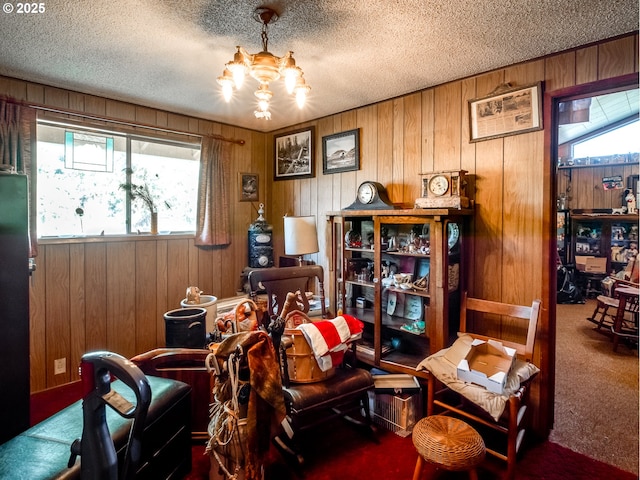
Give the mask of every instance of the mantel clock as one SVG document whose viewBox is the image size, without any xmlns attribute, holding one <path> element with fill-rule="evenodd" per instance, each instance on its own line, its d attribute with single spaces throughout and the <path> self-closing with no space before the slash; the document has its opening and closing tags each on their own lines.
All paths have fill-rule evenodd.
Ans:
<svg viewBox="0 0 640 480">
<path fill-rule="evenodd" d="M 447 171 L 431 172 L 422 174 L 422 196 L 416 199 L 415 204 L 415 208 L 467 208 L 471 205 L 466 193 L 466 188 L 467 184 L 466 175 L 467 171 L 463 170 L 451 170 Z"/>
<path fill-rule="evenodd" d="M 393 205 L 388 197 L 385 187 L 381 183 L 370 181 L 365 181 L 359 185 L 356 194 L 356 200 L 351 204 L 343 210 L 394 209 Z"/>
</svg>

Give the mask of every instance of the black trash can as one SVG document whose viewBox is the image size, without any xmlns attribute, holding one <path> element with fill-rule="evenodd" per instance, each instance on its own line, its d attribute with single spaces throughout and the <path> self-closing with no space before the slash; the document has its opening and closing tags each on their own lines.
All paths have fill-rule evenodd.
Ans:
<svg viewBox="0 0 640 480">
<path fill-rule="evenodd" d="M 164 313 L 166 341 L 166 347 L 195 348 L 200 349 L 205 347 L 206 343 L 206 309 L 202 308 L 180 308 Z"/>
</svg>

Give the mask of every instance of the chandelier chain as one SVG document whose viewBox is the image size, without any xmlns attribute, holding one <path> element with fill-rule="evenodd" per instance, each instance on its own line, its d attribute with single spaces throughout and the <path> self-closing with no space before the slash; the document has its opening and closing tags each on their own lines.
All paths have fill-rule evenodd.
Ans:
<svg viewBox="0 0 640 480">
<path fill-rule="evenodd" d="M 266 52 L 268 51 L 268 25 L 267 23 L 263 23 L 262 32 L 261 37 L 262 35 L 262 41 L 263 51 Z"/>
</svg>

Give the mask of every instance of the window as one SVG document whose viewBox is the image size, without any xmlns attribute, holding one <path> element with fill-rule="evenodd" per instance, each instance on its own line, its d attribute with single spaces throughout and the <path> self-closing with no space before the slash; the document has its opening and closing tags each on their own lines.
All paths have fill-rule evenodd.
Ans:
<svg viewBox="0 0 640 480">
<path fill-rule="evenodd" d="M 196 203 L 199 168 L 200 146 L 196 144 L 172 142 L 156 138 L 144 137 L 106 131 L 86 130 L 76 127 L 40 122 L 37 128 L 37 237 L 88 235 L 112 235 L 150 231 L 151 211 L 140 198 L 131 199 L 123 185 L 136 185 L 147 189 L 151 200 L 158 212 L 158 230 L 162 233 L 195 231 L 196 222 Z"/>
<path fill-rule="evenodd" d="M 573 145 L 573 158 L 582 158 L 598 156 L 604 156 L 616 154 L 638 152 L 640 148 L 638 141 L 640 137 L 640 122 L 637 121 L 612 130 L 607 131 L 602 134 L 582 142 L 577 143 Z"/>
<path fill-rule="evenodd" d="M 605 92 L 592 91 L 592 88 L 573 87 L 568 96 L 557 100 L 555 106 L 557 127 L 557 158 L 559 166 L 599 163 L 616 163 L 616 157 L 624 157 L 630 154 L 637 154 L 639 150 L 638 137 L 640 133 L 639 111 L 640 101 L 640 91 L 637 87 L 637 80 L 632 80 L 627 83 L 623 82 L 610 88 Z"/>
</svg>

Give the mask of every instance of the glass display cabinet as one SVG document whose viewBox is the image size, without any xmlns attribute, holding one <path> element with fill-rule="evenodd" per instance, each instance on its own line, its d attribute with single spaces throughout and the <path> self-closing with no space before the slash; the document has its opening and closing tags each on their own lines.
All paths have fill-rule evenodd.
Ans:
<svg viewBox="0 0 640 480">
<path fill-rule="evenodd" d="M 452 342 L 459 324 L 459 301 L 462 281 L 465 220 L 473 211 L 469 209 L 409 209 L 411 210 L 353 211 L 330 212 L 328 216 L 332 227 L 333 255 L 331 269 L 331 309 L 352 315 L 365 323 L 363 341 L 358 344 L 358 359 L 391 372 L 417 374 L 415 368 L 418 363 L 431 353 L 447 346 Z"/>
</svg>

